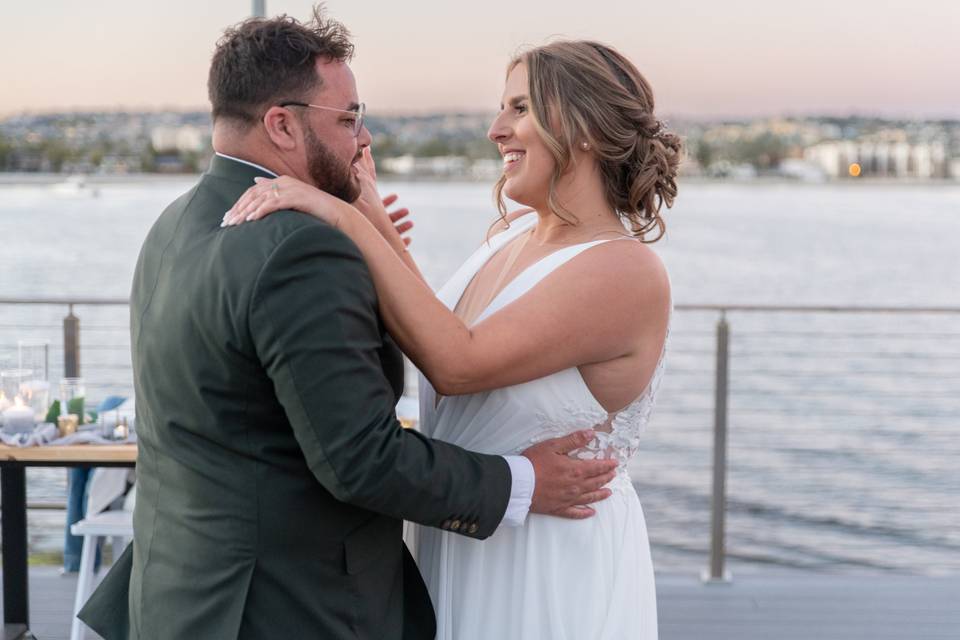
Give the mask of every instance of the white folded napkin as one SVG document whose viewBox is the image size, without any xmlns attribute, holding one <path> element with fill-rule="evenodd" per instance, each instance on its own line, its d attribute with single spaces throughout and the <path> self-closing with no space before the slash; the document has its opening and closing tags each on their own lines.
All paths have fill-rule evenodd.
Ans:
<svg viewBox="0 0 960 640">
<path fill-rule="evenodd" d="M 99 445 L 108 444 L 123 444 L 136 442 L 136 435 L 132 429 L 126 440 L 107 439 L 101 436 L 98 429 L 78 431 L 72 434 L 60 438 L 57 426 L 51 423 L 39 423 L 31 433 L 11 434 L 0 433 L 0 439 L 6 446 L 20 447 L 91 444 Z"/>
</svg>

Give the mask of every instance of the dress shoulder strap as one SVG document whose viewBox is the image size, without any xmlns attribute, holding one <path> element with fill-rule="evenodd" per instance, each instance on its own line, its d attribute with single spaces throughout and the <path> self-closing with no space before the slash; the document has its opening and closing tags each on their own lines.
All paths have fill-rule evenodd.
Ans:
<svg viewBox="0 0 960 640">
<path fill-rule="evenodd" d="M 629 238 L 616 238 L 593 241 L 569 246 L 551 253 L 526 269 L 506 286 L 494 299 L 481 315 L 474 322 L 478 323 L 508 304 L 521 297 L 551 273 L 585 251 L 595 246 L 611 242 L 626 240 L 635 241 Z"/>
</svg>

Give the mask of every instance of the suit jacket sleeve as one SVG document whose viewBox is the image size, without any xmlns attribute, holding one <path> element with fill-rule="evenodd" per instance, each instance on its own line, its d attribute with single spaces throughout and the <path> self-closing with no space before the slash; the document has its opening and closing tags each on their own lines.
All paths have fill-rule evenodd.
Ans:
<svg viewBox="0 0 960 640">
<path fill-rule="evenodd" d="M 256 351 L 270 378 L 309 466 L 320 483 L 339 500 L 383 514 L 480 538 L 490 536 L 502 518 L 509 500 L 511 480 L 508 464 L 502 457 L 473 453 L 402 428 L 395 415 L 395 397 L 377 356 L 382 344 L 375 291 L 370 274 L 357 247 L 341 232 L 320 222 L 293 231 L 273 251 L 258 275 L 249 310 L 249 322 Z"/>
</svg>

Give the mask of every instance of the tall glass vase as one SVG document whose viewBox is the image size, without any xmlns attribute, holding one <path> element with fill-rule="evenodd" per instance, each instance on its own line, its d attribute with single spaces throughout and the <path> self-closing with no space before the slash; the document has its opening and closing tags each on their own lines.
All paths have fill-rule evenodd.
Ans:
<svg viewBox="0 0 960 640">
<path fill-rule="evenodd" d="M 36 341 L 20 340 L 18 344 L 18 369 L 31 372 L 30 377 L 22 382 L 20 392 L 24 402 L 34 411 L 37 420 L 43 420 L 47 413 L 50 401 L 49 362 L 49 343 L 45 341 Z"/>
</svg>

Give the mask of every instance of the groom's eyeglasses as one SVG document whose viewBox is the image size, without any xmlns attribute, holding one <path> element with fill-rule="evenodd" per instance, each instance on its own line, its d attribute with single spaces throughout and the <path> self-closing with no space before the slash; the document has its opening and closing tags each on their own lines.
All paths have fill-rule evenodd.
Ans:
<svg viewBox="0 0 960 640">
<path fill-rule="evenodd" d="M 360 103 L 356 110 L 347 110 L 306 103 L 292 101 L 282 103 L 278 106 L 283 107 L 298 106 L 352 114 L 356 117 L 353 123 L 353 133 L 354 137 L 358 137 L 362 129 L 366 109 L 364 103 Z"/>
</svg>

